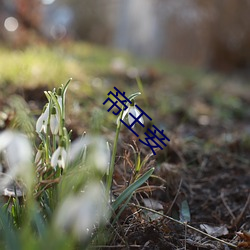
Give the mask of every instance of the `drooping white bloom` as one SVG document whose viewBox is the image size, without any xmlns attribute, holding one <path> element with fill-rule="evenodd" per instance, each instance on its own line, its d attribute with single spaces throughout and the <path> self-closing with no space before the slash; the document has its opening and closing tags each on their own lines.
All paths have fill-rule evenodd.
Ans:
<svg viewBox="0 0 250 250">
<path fill-rule="evenodd" d="M 50 118 L 50 129 L 52 134 L 54 135 L 58 134 L 60 123 L 58 112 L 56 108 L 54 107 L 53 106 Z"/>
<path fill-rule="evenodd" d="M 65 149 L 62 145 L 59 145 L 57 149 L 56 149 L 52 155 L 51 160 L 51 165 L 54 169 L 55 168 L 58 166 L 63 169 L 64 169 L 66 164 L 67 158 L 67 153 Z"/>
<path fill-rule="evenodd" d="M 0 133 L 0 152 L 3 156 L 7 165 L 7 174 L 5 175 L 5 179 L 1 180 L 1 188 L 5 186 L 10 182 L 18 176 L 22 178 L 28 187 L 32 182 L 33 175 L 32 168 L 32 155 L 33 157 L 32 148 L 30 142 L 26 136 L 20 133 L 15 132 L 8 130 Z"/>
<path fill-rule="evenodd" d="M 90 151 L 90 156 L 89 154 L 88 160 L 100 171 L 104 173 L 107 172 L 108 167 L 109 169 L 110 159 L 110 151 L 107 145 L 107 143 L 103 138 L 99 137 L 96 137 L 92 138 L 92 151 Z"/>
<path fill-rule="evenodd" d="M 136 118 L 140 116 L 141 113 L 140 112 L 135 106 L 136 105 L 130 105 L 123 113 L 122 118 L 119 116 L 117 120 L 117 124 L 120 119 L 125 120 L 123 119 L 127 116 L 128 117 L 128 121 L 130 125 L 134 122 L 135 119 L 131 116 L 131 114 Z M 139 119 L 139 120 L 143 125 L 144 123 L 144 121 L 142 115 Z M 132 126 L 132 127 L 133 128 L 135 125 Z"/>
<path fill-rule="evenodd" d="M 96 226 L 101 223 L 105 223 L 108 218 L 108 204 L 104 197 L 105 197 L 105 193 L 100 183 L 95 182 L 88 185 L 81 194 L 77 195 L 72 195 L 65 199 L 61 206 L 59 208 L 56 214 L 55 223 L 55 227 L 60 231 L 66 233 L 72 233 L 77 239 L 84 240 L 91 236 L 91 234 Z"/>
<path fill-rule="evenodd" d="M 38 119 L 36 125 L 36 131 L 37 133 L 41 133 L 43 131 L 45 133 L 47 132 L 47 128 L 49 117 L 49 105 L 48 103 L 45 109 L 41 115 Z"/>
<path fill-rule="evenodd" d="M 106 142 L 102 137 L 98 136 L 91 136 L 87 135 L 83 137 L 78 139 L 72 143 L 69 149 L 68 158 L 69 163 L 71 163 L 81 156 L 82 161 L 88 160 L 88 166 L 94 167 L 100 171 L 104 173 L 106 172 L 109 166 L 110 160 L 110 154 L 111 154 Z M 84 154 L 84 151 L 85 153 L 87 148 L 88 150 L 88 155 Z"/>
</svg>

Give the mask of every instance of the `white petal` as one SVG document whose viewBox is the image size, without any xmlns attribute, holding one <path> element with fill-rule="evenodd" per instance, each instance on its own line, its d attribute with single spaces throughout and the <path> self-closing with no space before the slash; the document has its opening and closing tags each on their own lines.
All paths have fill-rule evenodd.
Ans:
<svg viewBox="0 0 250 250">
<path fill-rule="evenodd" d="M 41 131 L 43 131 L 46 135 L 47 131 L 47 127 L 48 123 L 44 121 L 43 125 L 42 126 Z"/>
<path fill-rule="evenodd" d="M 83 152 L 86 148 L 86 147 L 89 142 L 87 134 L 86 136 L 77 139 L 72 143 L 71 143 L 68 154 L 68 159 L 69 163 L 71 163 L 77 159 Z"/>
<path fill-rule="evenodd" d="M 67 153 L 65 149 L 63 148 L 62 147 L 61 154 L 61 158 L 59 163 L 59 159 L 58 162 L 59 168 L 60 166 L 63 170 L 64 169 L 66 164 L 67 158 Z"/>
<path fill-rule="evenodd" d="M 39 133 L 42 131 L 44 131 L 45 134 L 47 130 L 47 126 L 49 115 L 49 106 L 48 104 L 45 110 L 40 116 L 37 121 L 36 126 L 36 132 Z"/>
<path fill-rule="evenodd" d="M 97 169 L 104 173 L 107 172 L 107 168 L 109 167 L 110 159 L 110 151 L 109 151 L 107 146 L 106 141 L 99 137 L 96 137 L 94 141 L 93 156 L 91 155 L 92 158 Z"/>
<path fill-rule="evenodd" d="M 129 110 L 129 108 L 127 108 L 124 112 L 123 110 L 123 114 L 121 118 L 121 112 L 119 115 L 117 119 L 116 124 L 119 124 L 117 123 L 121 120 L 120 119 L 124 120 L 124 119 L 127 114 Z"/>
<path fill-rule="evenodd" d="M 48 104 L 44 112 L 44 119 L 47 120 L 48 120 L 49 116 L 49 108 L 50 110 L 49 106 L 51 105 Z"/>
<path fill-rule="evenodd" d="M 1 133 L 0 134 L 0 152 L 8 146 L 8 145 L 11 141 L 14 135 L 13 132 L 7 130 Z"/>
<path fill-rule="evenodd" d="M 139 117 L 140 113 L 141 114 L 139 110 L 135 107 L 134 107 L 136 115 L 136 117 Z M 144 123 L 143 116 L 141 116 L 139 120 L 143 125 Z"/>
<path fill-rule="evenodd" d="M 135 117 L 137 117 L 138 116 L 134 107 L 131 107 L 129 110 L 128 120 L 130 125 L 134 122 L 134 118 L 129 114 L 131 114 Z"/>
<path fill-rule="evenodd" d="M 58 159 L 61 153 L 61 147 L 59 146 L 54 152 L 52 155 L 51 160 L 51 165 L 54 169 L 56 167 L 58 163 Z"/>
<path fill-rule="evenodd" d="M 124 120 L 125 117 L 128 113 L 130 109 L 130 107 L 128 108 L 124 111 L 121 119 Z"/>
<path fill-rule="evenodd" d="M 6 131 L 0 134 L 0 149 L 2 150 L 5 145 L 5 151 L 4 158 L 8 165 L 8 169 L 5 178 L 1 179 L 0 188 L 4 188 L 10 182 L 17 178 L 18 176 L 22 178 L 28 188 L 33 180 L 32 161 L 33 154 L 31 145 L 27 137 L 20 133 L 10 131 Z M 6 141 L 2 141 L 3 138 Z"/>
<path fill-rule="evenodd" d="M 51 133 L 54 135 L 58 134 L 59 128 L 59 123 L 58 116 L 56 114 L 52 114 L 54 115 L 51 115 L 50 121 L 50 125 Z"/>
<path fill-rule="evenodd" d="M 42 131 L 42 127 L 44 122 L 44 113 L 42 114 L 41 115 L 38 119 L 36 123 L 36 132 L 39 133 Z"/>
<path fill-rule="evenodd" d="M 31 161 L 32 157 L 32 149 L 29 141 L 25 135 L 15 133 L 15 135 L 13 138 L 13 139 L 8 146 L 6 150 L 6 156 L 7 156 L 10 167 L 13 168 L 23 165 L 27 164 L 26 163 Z"/>
<path fill-rule="evenodd" d="M 104 222 L 108 215 L 108 208 L 107 203 L 104 199 L 104 193 L 103 189 L 99 183 L 91 183 L 84 191 L 81 195 L 72 195 L 66 198 L 63 202 L 56 214 L 55 221 L 55 225 L 60 231 L 69 232 L 73 233 L 76 238 L 84 240 L 89 237 L 94 229 L 94 228 L 97 223 Z"/>
</svg>

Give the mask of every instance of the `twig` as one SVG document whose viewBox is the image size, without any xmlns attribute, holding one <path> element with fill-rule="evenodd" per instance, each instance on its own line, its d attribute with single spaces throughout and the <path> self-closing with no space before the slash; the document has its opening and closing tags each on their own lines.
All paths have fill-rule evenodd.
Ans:
<svg viewBox="0 0 250 250">
<path fill-rule="evenodd" d="M 172 218 L 172 217 L 165 215 L 152 209 L 139 205 L 133 204 L 133 203 L 128 205 L 133 206 L 142 209 L 144 209 L 153 213 L 157 214 L 177 223 L 187 227 L 188 228 L 198 232 L 212 239 L 220 242 L 234 248 L 237 248 L 237 246 L 233 244 L 220 239 L 210 235 L 200 230 L 189 225 L 185 222 L 182 222 Z"/>
<path fill-rule="evenodd" d="M 127 245 L 119 245 L 111 246 L 101 245 L 97 245 L 95 246 L 91 246 L 88 248 L 92 249 L 107 248 L 115 248 L 113 249 L 128 247 Z M 129 245 L 129 247 L 137 248 L 141 248 L 143 246 L 139 245 Z"/>
<path fill-rule="evenodd" d="M 184 222 L 185 230 L 185 234 L 184 245 L 184 249 L 186 250 L 187 248 L 187 222 Z"/>
<path fill-rule="evenodd" d="M 178 189 L 174 198 L 166 214 L 169 214 L 171 212 L 172 208 L 175 203 L 178 196 L 179 195 L 182 184 L 182 179 L 181 179 L 179 184 Z"/>
<path fill-rule="evenodd" d="M 249 205 L 250 201 L 250 194 L 249 194 L 246 202 L 244 207 L 241 212 L 237 217 L 238 218 L 235 218 L 233 222 L 236 227 L 238 223 L 239 223 L 247 209 Z"/>
<path fill-rule="evenodd" d="M 222 190 L 220 197 L 221 195 L 221 199 L 224 205 L 233 219 L 234 222 L 236 219 L 236 218 L 233 213 L 229 206 L 228 206 L 224 196 L 224 192 Z"/>
</svg>

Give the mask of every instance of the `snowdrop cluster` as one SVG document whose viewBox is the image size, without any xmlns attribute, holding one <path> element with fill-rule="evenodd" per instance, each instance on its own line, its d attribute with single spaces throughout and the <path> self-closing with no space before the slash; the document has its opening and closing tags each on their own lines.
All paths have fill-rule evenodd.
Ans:
<svg viewBox="0 0 250 250">
<path fill-rule="evenodd" d="M 45 94 L 48 100 L 48 102 L 44 107 L 43 111 L 36 123 L 36 131 L 41 139 L 42 141 L 37 151 L 35 158 L 35 163 L 41 168 L 47 168 L 48 163 L 56 170 L 57 167 L 64 169 L 66 165 L 67 156 L 66 149 L 66 145 L 65 141 L 69 142 L 68 134 L 66 128 L 64 128 L 65 114 L 64 104 L 65 102 L 65 93 L 67 88 L 67 84 L 66 87 L 62 86 L 56 91 L 55 89 L 52 91 L 45 91 Z"/>
<path fill-rule="evenodd" d="M 55 93 L 50 93 L 54 95 L 55 95 L 57 104 L 53 104 L 53 101 L 49 100 L 49 103 L 46 104 L 44 108 L 42 113 L 38 119 L 36 125 L 36 131 L 38 134 L 42 133 L 46 134 L 47 133 L 47 129 L 50 128 L 50 130 L 53 135 L 57 135 L 59 131 L 61 117 L 60 117 L 62 112 L 61 107 L 59 104 L 58 100 L 61 100 L 61 96 L 56 95 Z"/>
<path fill-rule="evenodd" d="M 48 100 L 44 107 L 43 111 L 36 123 L 36 131 L 40 138 L 41 142 L 37 150 L 35 158 L 35 162 L 37 166 L 38 173 L 42 175 L 46 171 L 51 168 L 57 171 L 60 169 L 64 170 L 67 166 L 72 164 L 81 154 L 82 158 L 88 147 L 88 154 L 81 162 L 85 161 L 85 165 L 92 166 L 99 171 L 103 173 L 107 171 L 110 161 L 110 152 L 106 141 L 99 136 L 92 136 L 86 135 L 72 143 L 68 132 L 64 125 L 65 117 L 65 94 L 68 84 L 64 86 L 63 85 L 57 90 L 49 91 L 45 91 L 45 94 Z"/>
<path fill-rule="evenodd" d="M 65 117 L 65 94 L 67 87 L 63 86 L 57 90 L 44 92 L 49 102 L 44 107 L 43 111 L 36 123 L 36 131 L 41 141 L 34 159 L 37 169 L 38 187 L 40 183 L 51 181 L 51 183 L 60 176 L 60 183 L 69 192 L 65 198 L 60 203 L 57 210 L 54 222 L 54 226 L 62 232 L 69 232 L 81 240 L 88 238 L 96 226 L 104 221 L 104 219 L 108 214 L 108 204 L 104 185 L 102 185 L 100 181 L 104 174 L 107 173 L 110 162 L 110 152 L 106 141 L 99 136 L 95 136 L 85 135 L 71 142 L 69 133 L 64 125 Z M 67 173 L 73 173 L 76 169 L 77 176 L 71 175 L 71 179 L 65 182 L 64 178 L 67 178 Z M 80 186 L 80 191 L 75 192 L 74 186 Z M 43 188 L 41 183 L 41 189 Z"/>
</svg>

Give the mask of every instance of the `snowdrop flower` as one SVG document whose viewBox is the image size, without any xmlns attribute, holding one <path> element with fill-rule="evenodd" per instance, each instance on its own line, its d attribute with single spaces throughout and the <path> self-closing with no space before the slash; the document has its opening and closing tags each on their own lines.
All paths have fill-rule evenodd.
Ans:
<svg viewBox="0 0 250 250">
<path fill-rule="evenodd" d="M 33 154 L 32 149 L 30 142 L 26 136 L 20 133 L 15 132 L 8 130 L 0 133 L 0 152 L 2 152 L 4 158 L 7 164 L 8 169 L 6 174 L 3 180 L 1 180 L 1 188 L 7 185 L 11 182 L 17 177 L 21 177 L 27 186 L 30 186 L 33 180 L 32 163 L 32 158 Z"/>
<path fill-rule="evenodd" d="M 42 114 L 41 115 L 38 119 L 36 125 L 36 132 L 39 133 L 43 131 L 45 133 L 47 132 L 47 128 L 49 117 L 49 104 L 47 104 L 44 109 Z"/>
<path fill-rule="evenodd" d="M 97 182 L 93 182 L 86 187 L 79 195 L 72 195 L 67 197 L 59 208 L 56 215 L 55 220 L 55 227 L 62 232 L 67 233 L 72 233 L 77 239 L 81 240 L 85 240 L 90 237 L 95 227 L 96 226 L 101 223 L 105 223 L 108 219 L 109 210 L 108 205 L 104 198 L 105 197 L 105 193 L 101 184 Z"/>
<path fill-rule="evenodd" d="M 42 157 L 43 153 L 43 147 L 42 143 L 40 144 L 35 157 L 35 164 L 38 164 L 38 166 L 41 162 Z"/>
<path fill-rule="evenodd" d="M 50 121 L 50 129 L 52 134 L 54 135 L 58 134 L 60 124 L 59 117 L 58 113 L 55 107 L 53 107 L 51 112 Z"/>
<path fill-rule="evenodd" d="M 57 92 L 57 97 L 56 95 L 57 99 L 57 100 L 61 110 L 62 112 L 62 88 L 60 87 Z"/>
<path fill-rule="evenodd" d="M 134 118 L 129 114 L 131 114 L 136 118 L 140 116 L 141 113 L 140 112 L 135 106 L 135 105 L 132 101 L 132 105 L 129 106 L 123 113 L 122 118 L 118 117 L 117 122 L 117 124 L 120 119 L 123 120 L 124 120 L 125 117 L 128 116 L 128 121 L 130 125 L 134 122 Z M 142 115 L 139 119 L 139 120 L 143 125 L 144 121 Z M 133 125 L 132 127 L 133 129 L 135 125 Z"/>
<path fill-rule="evenodd" d="M 107 145 L 107 143 L 102 137 L 98 136 L 91 136 L 87 135 L 83 137 L 78 139 L 72 143 L 69 149 L 68 158 L 69 163 L 71 163 L 75 161 L 80 156 L 82 156 L 81 160 L 83 161 L 87 160 L 88 164 L 86 165 L 90 166 L 93 166 L 100 171 L 104 173 L 106 172 L 109 166 L 110 160 L 110 154 L 111 156 L 110 150 Z M 82 154 L 87 151 L 86 150 L 88 147 L 88 154 Z"/>
<path fill-rule="evenodd" d="M 56 149 L 52 155 L 51 160 L 51 165 L 55 170 L 57 166 L 58 166 L 63 169 L 64 169 L 66 164 L 67 158 L 67 153 L 65 149 L 63 144 L 61 145 L 59 145 L 57 149 Z"/>
<path fill-rule="evenodd" d="M 103 173 L 107 172 L 110 162 L 110 156 L 111 154 L 106 141 L 103 138 L 99 137 L 93 137 L 92 140 L 91 144 L 93 145 L 91 152 L 90 150 L 90 154 L 88 157 L 89 162 L 90 160 L 90 164 L 92 163 L 97 169 Z"/>
</svg>

